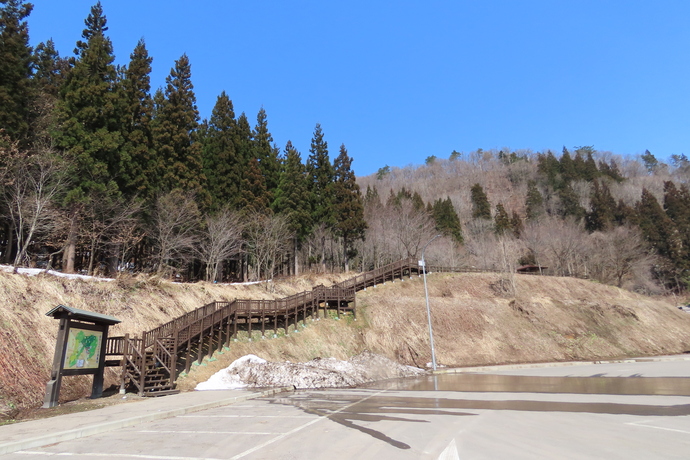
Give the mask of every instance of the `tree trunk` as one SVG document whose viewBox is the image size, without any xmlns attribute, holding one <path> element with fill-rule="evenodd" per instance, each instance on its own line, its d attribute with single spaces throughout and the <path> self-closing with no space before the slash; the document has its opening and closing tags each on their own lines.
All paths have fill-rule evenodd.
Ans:
<svg viewBox="0 0 690 460">
<path fill-rule="evenodd" d="M 76 211 L 72 213 L 69 232 L 65 247 L 65 250 L 63 256 L 63 269 L 64 273 L 75 273 L 75 260 L 77 237 L 78 228 L 77 223 L 77 213 Z"/>
<path fill-rule="evenodd" d="M 344 263 L 345 273 L 349 273 L 349 267 L 348 246 L 348 239 L 345 235 L 345 237 L 343 237 L 343 242 L 344 254 L 343 252 L 344 258 Z"/>
<path fill-rule="evenodd" d="M 299 273 L 298 254 L 298 239 L 294 237 L 293 242 L 293 248 L 294 266 L 294 270 L 293 275 L 298 277 Z"/>
<path fill-rule="evenodd" d="M 5 264 L 9 264 L 12 259 L 12 254 L 14 242 L 14 227 L 11 223 L 7 223 L 6 226 L 7 243 L 5 247 L 4 257 L 3 258 Z"/>
</svg>

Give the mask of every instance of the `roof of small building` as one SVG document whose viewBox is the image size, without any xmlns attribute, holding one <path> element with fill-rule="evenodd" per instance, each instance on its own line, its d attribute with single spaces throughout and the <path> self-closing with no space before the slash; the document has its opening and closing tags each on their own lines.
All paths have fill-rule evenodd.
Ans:
<svg viewBox="0 0 690 460">
<path fill-rule="evenodd" d="M 58 305 L 45 314 L 47 316 L 51 316 L 55 318 L 59 318 L 66 317 L 72 319 L 103 324 L 112 325 L 120 323 L 122 321 L 111 316 L 88 311 L 75 308 L 63 305 Z"/>
</svg>

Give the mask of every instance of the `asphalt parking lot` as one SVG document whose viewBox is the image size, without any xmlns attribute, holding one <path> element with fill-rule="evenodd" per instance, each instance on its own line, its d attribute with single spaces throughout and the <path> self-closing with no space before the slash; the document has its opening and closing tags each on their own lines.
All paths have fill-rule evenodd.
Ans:
<svg viewBox="0 0 690 460">
<path fill-rule="evenodd" d="M 381 459 L 542 459 L 611 459 L 688 458 L 690 445 L 690 361 L 680 357 L 665 360 L 528 368 L 497 368 L 399 381 L 382 382 L 365 388 L 288 392 L 174 416 L 85 437 L 17 451 L 0 457 L 4 459 L 40 459 L 52 457 L 131 459 Z"/>
</svg>

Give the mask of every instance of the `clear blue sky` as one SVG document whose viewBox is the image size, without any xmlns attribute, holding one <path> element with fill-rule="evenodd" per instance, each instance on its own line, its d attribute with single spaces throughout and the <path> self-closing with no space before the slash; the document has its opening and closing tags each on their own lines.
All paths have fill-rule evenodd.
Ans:
<svg viewBox="0 0 690 460">
<path fill-rule="evenodd" d="M 358 175 L 369 175 L 384 165 L 399 166 L 422 163 L 430 154 L 446 159 L 453 150 L 468 152 L 479 148 L 550 149 L 587 145 L 625 155 L 637 155 L 648 149 L 659 158 L 690 152 L 690 1 L 591 0 L 397 1 L 208 0 L 196 2 L 176 0 L 102 0 L 118 64 L 126 64 L 138 40 L 143 37 L 153 59 L 152 88 L 162 87 L 175 61 L 185 52 L 192 62 L 192 76 L 201 117 L 208 118 L 217 97 L 224 89 L 233 101 L 236 113 L 246 112 L 253 126 L 260 107 L 265 107 L 271 133 L 281 150 L 290 139 L 306 159 L 315 123 L 321 123 L 333 159 L 343 142 L 354 159 L 353 168 Z M 94 0 L 36 0 L 29 22 L 32 45 L 53 38 L 62 56 L 71 56 Z"/>
</svg>

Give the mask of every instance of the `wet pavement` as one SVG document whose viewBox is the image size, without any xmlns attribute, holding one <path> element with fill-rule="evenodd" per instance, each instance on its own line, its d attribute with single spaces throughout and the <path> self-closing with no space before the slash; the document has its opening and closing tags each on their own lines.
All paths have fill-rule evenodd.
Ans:
<svg viewBox="0 0 690 460">
<path fill-rule="evenodd" d="M 85 458 L 160 459 L 348 459 L 352 458 L 401 459 L 493 459 L 500 458 L 523 459 L 549 458 L 582 459 L 602 458 L 609 459 L 687 458 L 690 449 L 690 361 L 685 356 L 663 360 L 516 369 L 512 367 L 444 374 L 420 378 L 381 382 L 363 388 L 289 392 L 145 423 L 91 436 L 11 453 L 0 458 L 22 459 L 61 456 Z"/>
</svg>

